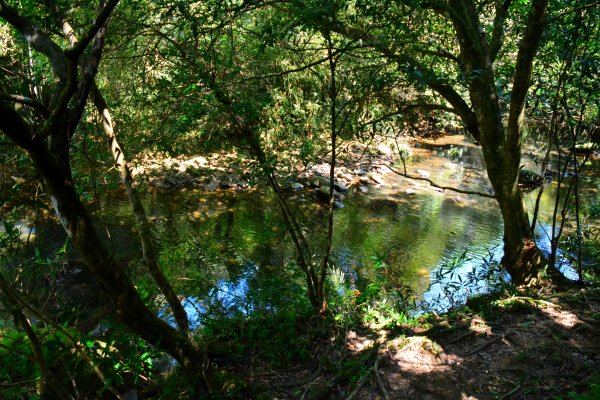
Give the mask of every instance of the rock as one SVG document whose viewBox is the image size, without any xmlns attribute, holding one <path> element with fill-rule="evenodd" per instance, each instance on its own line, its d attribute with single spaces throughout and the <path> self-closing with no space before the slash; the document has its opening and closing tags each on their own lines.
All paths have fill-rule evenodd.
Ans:
<svg viewBox="0 0 600 400">
<path fill-rule="evenodd" d="M 323 164 L 316 165 L 312 167 L 311 168 L 311 169 L 314 173 L 326 177 L 324 176 L 329 176 L 331 166 L 327 163 L 323 163 Z"/>
<path fill-rule="evenodd" d="M 381 155 L 389 156 L 392 154 L 392 150 L 386 145 L 382 143 L 380 143 L 377 147 L 377 152 Z"/>
<path fill-rule="evenodd" d="M 334 185 L 334 189 L 339 192 L 344 192 L 348 191 L 348 188 L 344 183 L 340 182 L 335 182 Z"/>
<path fill-rule="evenodd" d="M 291 189 L 296 191 L 305 188 L 303 187 L 305 186 L 298 182 L 294 182 L 291 186 Z"/>
<path fill-rule="evenodd" d="M 367 185 L 371 183 L 371 181 L 368 176 L 364 175 L 365 176 L 360 176 L 359 180 L 361 184 Z"/>
<path fill-rule="evenodd" d="M 369 189 L 365 186 L 362 185 L 358 187 L 358 191 L 361 193 L 368 193 Z"/>
<path fill-rule="evenodd" d="M 322 186 L 315 191 L 315 192 L 317 200 L 321 201 L 322 202 L 328 202 L 329 200 L 329 195 L 330 187 L 328 186 Z M 344 200 L 344 196 L 336 191 L 335 189 L 333 193 L 335 201 L 340 201 L 340 202 Z"/>
<path fill-rule="evenodd" d="M 430 178 L 431 174 L 429 171 L 421 169 L 419 169 L 416 171 L 421 177 L 426 178 Z"/>
<path fill-rule="evenodd" d="M 169 185 L 175 186 L 177 185 L 177 181 L 175 177 L 173 176 L 167 176 L 165 179 L 165 183 L 167 183 Z"/>
<path fill-rule="evenodd" d="M 204 185 L 204 189 L 207 191 L 215 191 L 219 185 L 219 182 L 215 180 L 213 180 Z"/>
<path fill-rule="evenodd" d="M 372 181 L 380 185 L 384 185 L 385 183 L 385 182 L 381 177 L 376 174 L 373 173 L 369 176 Z"/>
<path fill-rule="evenodd" d="M 348 182 L 352 182 L 354 178 L 353 177 L 351 174 L 347 173 L 343 173 L 341 176 L 341 178 Z"/>
<path fill-rule="evenodd" d="M 218 186 L 221 189 L 228 189 L 233 187 L 233 183 L 229 180 L 224 180 L 220 182 Z"/>
<path fill-rule="evenodd" d="M 377 167 L 377 171 L 381 174 L 386 174 L 392 171 L 390 169 L 388 166 L 384 165 Z"/>
<path fill-rule="evenodd" d="M 316 191 L 317 199 L 320 201 L 324 202 L 328 202 L 329 200 L 329 190 L 330 192 L 329 186 L 320 186 Z"/>
<path fill-rule="evenodd" d="M 333 205 L 335 209 L 339 209 L 344 208 L 344 204 L 340 201 L 334 201 Z"/>
<path fill-rule="evenodd" d="M 356 169 L 354 172 L 355 175 L 359 176 L 363 176 L 367 175 L 367 172 L 362 169 Z"/>
</svg>

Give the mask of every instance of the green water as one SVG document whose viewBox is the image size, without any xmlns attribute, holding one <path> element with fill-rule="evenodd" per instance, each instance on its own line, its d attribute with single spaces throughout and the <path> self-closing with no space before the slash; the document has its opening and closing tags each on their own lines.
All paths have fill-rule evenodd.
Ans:
<svg viewBox="0 0 600 400">
<path fill-rule="evenodd" d="M 259 186 L 251 190 L 206 192 L 191 190 L 144 193 L 145 206 L 156 233 L 161 265 L 184 299 L 189 313 L 197 316 L 207 311 L 248 314 L 251 310 L 280 308 L 303 297 L 304 289 L 302 275 L 293 264 L 295 253 L 276 201 L 269 188 Z M 439 288 L 430 288 L 432 278 L 441 267 L 464 254 L 466 260 L 460 273 L 465 274 L 483 263 L 484 258 L 498 260 L 501 255 L 502 222 L 495 200 L 434 189 L 423 181 L 413 181 L 388 173 L 386 185 L 361 193 L 354 187 L 345 195 L 344 208 L 336 210 L 332 258 L 333 269 L 347 287 L 362 290 L 373 280 L 383 282 L 388 289 L 409 288 L 415 302 L 434 300 Z M 422 143 L 416 147 L 406 167 L 409 174 L 428 173 L 437 184 L 489 192 L 480 149 L 454 138 L 454 142 Z M 110 233 L 106 243 L 113 248 L 118 259 L 127 262 L 143 294 L 160 308 L 164 302 L 140 267 L 141 251 L 127 199 L 122 194 L 101 197 L 96 212 L 102 230 Z M 297 191 L 288 190 L 287 195 L 317 260 L 321 260 L 326 234 L 327 209 L 314 200 L 309 190 Z M 47 226 L 39 230 L 38 241 L 51 248 L 62 241 L 59 226 Z M 542 200 L 541 227 L 547 227 L 556 186 L 549 185 Z M 586 197 L 597 197 L 596 180 L 587 183 Z M 527 206 L 533 209 L 534 193 L 525 198 Z M 542 247 L 545 239 L 540 231 Z"/>
</svg>

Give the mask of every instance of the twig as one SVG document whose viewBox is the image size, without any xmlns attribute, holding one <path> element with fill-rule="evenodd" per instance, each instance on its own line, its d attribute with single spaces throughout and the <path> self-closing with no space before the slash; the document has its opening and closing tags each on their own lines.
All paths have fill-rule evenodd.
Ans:
<svg viewBox="0 0 600 400">
<path fill-rule="evenodd" d="M 479 352 L 483 350 L 492 344 L 508 337 L 512 332 L 510 332 L 505 334 L 499 335 L 484 343 L 478 346 L 467 353 L 466 352 L 465 356 L 470 356 Z"/>
<path fill-rule="evenodd" d="M 0 387 L 8 387 L 19 386 L 23 386 L 27 384 L 33 384 L 37 381 L 35 380 L 23 380 L 25 381 L 11 382 L 0 382 Z"/>
<path fill-rule="evenodd" d="M 452 187 L 440 185 L 428 178 L 406 174 L 396 170 L 389 164 L 382 164 L 391 170 L 389 171 L 409 179 L 426 181 L 432 186 L 440 189 L 452 191 L 463 194 L 475 195 L 483 197 L 490 198 L 494 199 L 496 196 L 488 193 L 480 192 L 476 191 L 464 190 Z"/>
<path fill-rule="evenodd" d="M 600 321 L 595 319 L 590 318 L 583 316 L 578 316 L 579 319 L 586 322 L 593 324 L 600 324 Z"/>
<path fill-rule="evenodd" d="M 383 358 L 383 356 L 379 356 L 376 360 L 373 367 L 378 386 L 384 397 L 384 399 L 389 400 L 389 393 L 385 387 L 383 382 L 379 374 L 378 368 L 379 364 L 379 363 Z"/>
<path fill-rule="evenodd" d="M 365 372 L 358 381 L 356 386 L 354 390 L 349 395 L 346 400 L 353 400 L 358 393 L 359 391 L 367 380 L 369 374 Z"/>
</svg>

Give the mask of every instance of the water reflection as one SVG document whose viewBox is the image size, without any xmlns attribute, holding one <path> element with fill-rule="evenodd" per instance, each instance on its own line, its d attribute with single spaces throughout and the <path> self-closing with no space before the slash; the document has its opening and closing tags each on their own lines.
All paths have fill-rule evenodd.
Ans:
<svg viewBox="0 0 600 400">
<path fill-rule="evenodd" d="M 408 287 L 414 292 L 416 301 L 431 304 L 438 298 L 442 308 L 470 293 L 488 290 L 482 279 L 482 265 L 497 265 L 502 253 L 502 220 L 495 200 L 435 189 L 422 181 L 413 181 L 389 174 L 386 186 L 364 193 L 349 191 L 343 209 L 336 210 L 332 262 L 342 272 L 349 287 L 361 290 L 383 272 L 374 267 L 373 256 L 385 263 L 385 284 L 391 288 Z M 145 206 L 158 234 L 161 265 L 180 293 L 194 329 L 200 326 L 207 315 L 246 316 L 255 311 L 270 312 L 298 300 L 304 292 L 304 281 L 298 268 L 289 266 L 294 262 L 295 251 L 280 215 L 279 208 L 268 187 L 259 187 L 254 190 L 242 192 L 222 191 L 208 193 L 191 190 L 146 195 Z M 426 173 L 440 185 L 483 191 L 490 190 L 480 149 L 458 137 L 446 137 L 439 142 L 423 141 L 405 166 L 410 174 Z M 104 214 L 117 257 L 126 260 L 140 259 L 140 251 L 128 202 L 122 197 L 106 196 L 100 208 L 111 211 Z M 310 199 L 310 193 L 299 191 L 288 194 L 297 198 L 292 201 L 293 210 L 311 243 L 314 254 L 322 254 L 326 229 L 326 209 Z M 547 251 L 549 243 L 542 230 L 547 230 L 555 189 L 550 185 L 542 198 L 539 232 L 540 247 Z M 444 288 L 454 280 L 474 281 L 453 299 L 443 303 L 439 299 L 447 295 Z M 440 281 L 440 271 L 463 254 L 464 262 Z M 168 309 L 163 307 L 159 314 L 174 325 Z M 532 210 L 536 192 L 528 195 L 526 205 Z"/>
</svg>

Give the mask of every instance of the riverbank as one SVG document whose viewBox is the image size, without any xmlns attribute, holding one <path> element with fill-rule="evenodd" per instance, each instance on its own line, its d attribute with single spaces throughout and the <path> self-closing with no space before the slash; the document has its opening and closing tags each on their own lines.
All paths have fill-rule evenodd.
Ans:
<svg viewBox="0 0 600 400">
<path fill-rule="evenodd" d="M 183 157 L 173 158 L 161 153 L 148 153 L 140 155 L 131 162 L 132 176 L 138 185 L 163 189 L 175 189 L 189 187 L 209 191 L 221 189 L 245 189 L 261 178 L 261 173 L 255 161 L 236 152 L 232 151 L 187 158 Z M 384 176 L 391 171 L 385 166 L 394 164 L 398 157 L 391 148 L 382 143 L 372 146 L 356 142 L 348 142 L 341 149 L 336 163 L 336 182 L 347 187 L 354 186 L 385 185 Z M 309 165 L 304 165 L 298 160 L 280 160 L 277 174 L 289 188 L 298 189 L 306 185 L 320 186 L 313 178 L 329 178 L 330 164 L 324 159 Z"/>
<path fill-rule="evenodd" d="M 600 346 L 600 290 L 587 288 L 568 292 L 533 295 L 524 294 L 474 298 L 465 306 L 446 315 L 430 315 L 403 325 L 380 327 L 347 327 L 337 332 L 340 338 L 315 344 L 313 357 L 310 361 L 286 370 L 274 370 L 254 357 L 249 357 L 237 371 L 251 386 L 249 397 L 264 399 L 424 399 L 597 399 L 600 394 Z"/>
</svg>

